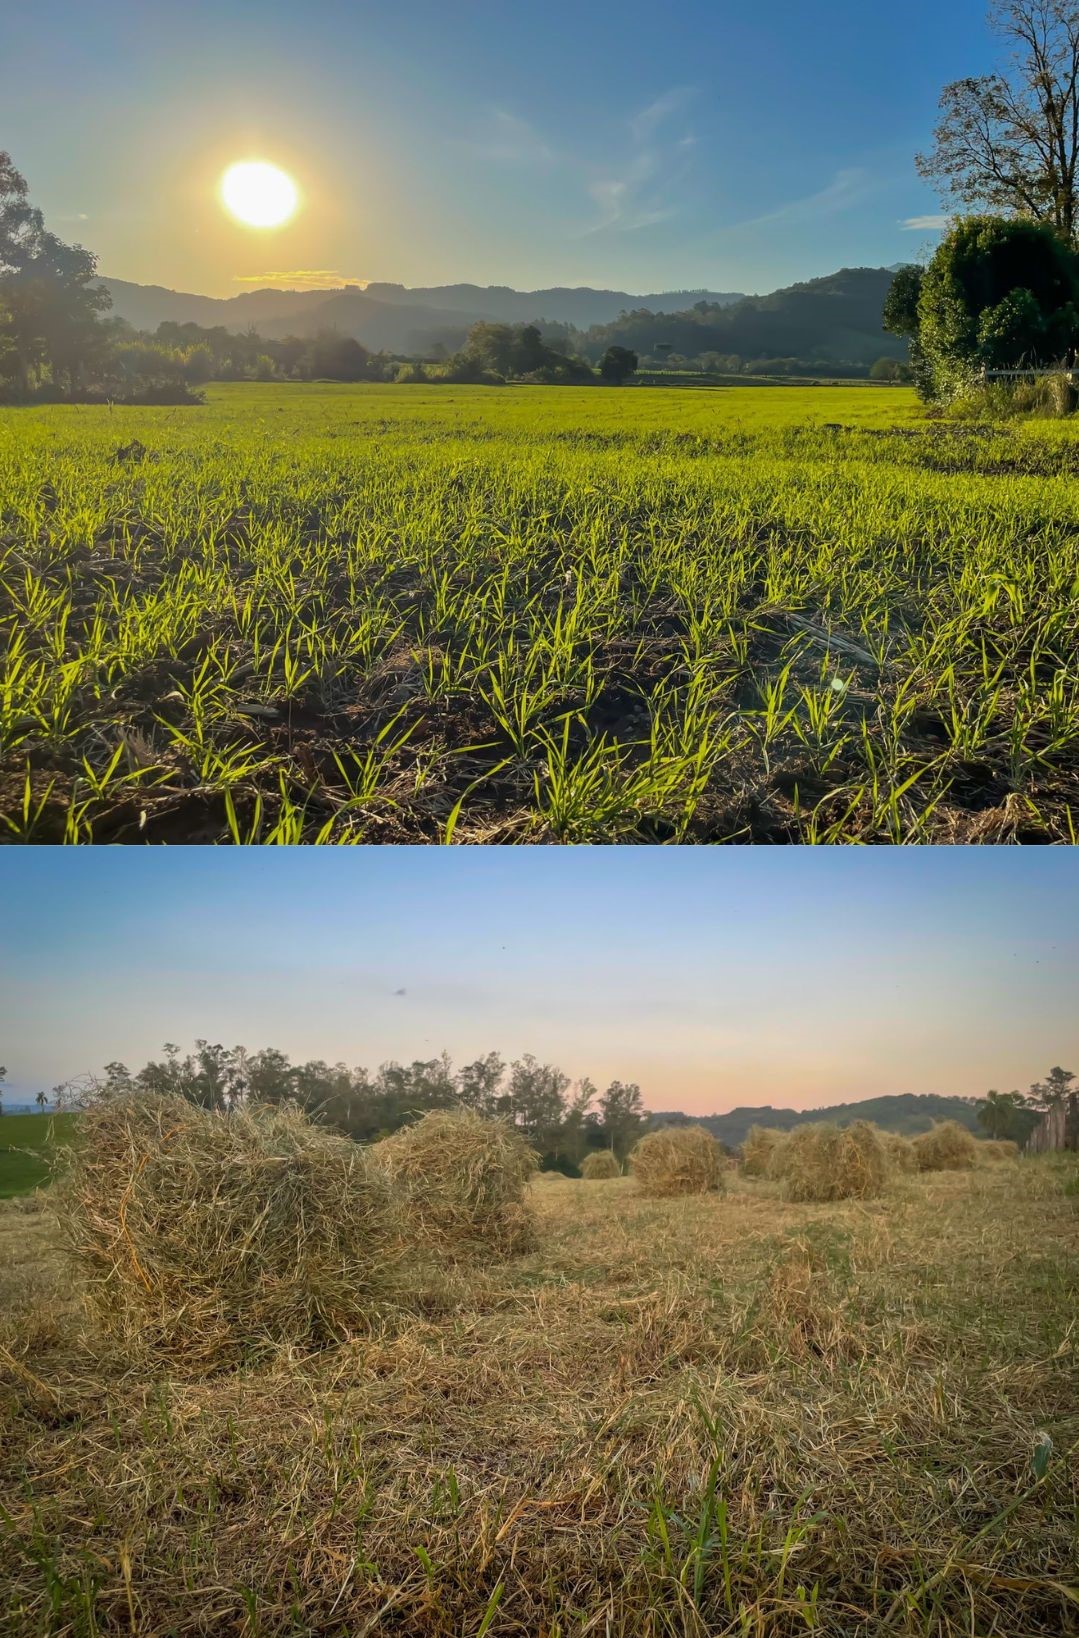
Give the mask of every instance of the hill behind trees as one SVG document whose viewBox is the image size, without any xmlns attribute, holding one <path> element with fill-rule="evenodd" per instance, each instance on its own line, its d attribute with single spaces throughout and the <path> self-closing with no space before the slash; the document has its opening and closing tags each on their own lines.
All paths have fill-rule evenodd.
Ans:
<svg viewBox="0 0 1079 1638">
<path fill-rule="evenodd" d="M 827 1121 L 844 1127 L 857 1120 L 870 1120 L 884 1129 L 910 1136 L 926 1130 L 937 1120 L 953 1119 L 980 1136 L 985 1136 L 976 1119 L 976 1111 L 981 1100 L 934 1094 L 885 1096 L 804 1111 L 767 1106 L 735 1108 L 727 1113 L 701 1117 L 688 1117 L 678 1112 L 652 1113 L 652 1123 L 694 1121 L 705 1126 L 718 1140 L 733 1148 L 741 1146 L 752 1124 L 788 1131 L 808 1122 Z"/>
</svg>

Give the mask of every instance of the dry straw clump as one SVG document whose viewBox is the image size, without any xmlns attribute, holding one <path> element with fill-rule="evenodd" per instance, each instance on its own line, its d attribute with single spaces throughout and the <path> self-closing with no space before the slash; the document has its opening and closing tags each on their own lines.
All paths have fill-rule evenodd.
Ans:
<svg viewBox="0 0 1079 1638">
<path fill-rule="evenodd" d="M 997 1163 L 1018 1159 L 1020 1152 L 1018 1143 L 1012 1140 L 976 1140 L 976 1163 L 980 1165 Z"/>
<path fill-rule="evenodd" d="M 880 1134 L 890 1164 L 895 1171 L 909 1174 L 918 1171 L 918 1162 L 913 1142 L 901 1134 L 883 1130 Z"/>
<path fill-rule="evenodd" d="M 795 1127 L 781 1152 L 773 1156 L 770 1175 L 781 1179 L 787 1199 L 804 1202 L 827 1202 L 850 1198 L 867 1198 L 881 1194 L 887 1179 L 889 1164 L 886 1149 L 877 1130 L 869 1122 L 857 1121 L 842 1129 L 829 1123 L 811 1123 Z"/>
<path fill-rule="evenodd" d="M 913 1141 L 919 1171 L 971 1169 L 976 1164 L 978 1144 L 972 1133 L 957 1122 L 951 1120 L 934 1124 L 929 1131 L 921 1134 Z"/>
<path fill-rule="evenodd" d="M 630 1155 L 630 1169 L 641 1193 L 654 1197 L 701 1193 L 722 1190 L 725 1182 L 722 1150 L 707 1129 L 699 1125 L 659 1128 L 641 1138 Z"/>
<path fill-rule="evenodd" d="M 786 1142 L 789 1134 L 777 1129 L 752 1125 L 748 1132 L 742 1146 L 742 1166 L 744 1174 L 751 1177 L 763 1177 L 767 1175 L 774 1154 L 781 1149 Z"/>
<path fill-rule="evenodd" d="M 525 1189 L 537 1167 L 537 1157 L 520 1133 L 505 1123 L 460 1110 L 436 1110 L 374 1146 L 374 1155 L 398 1190 L 414 1237 L 443 1251 L 479 1249 L 505 1254 L 527 1250 L 535 1244 L 534 1218 L 524 1203 Z"/>
<path fill-rule="evenodd" d="M 102 1098 L 80 1116 L 78 1140 L 65 1161 L 54 1201 L 68 1245 L 86 1280 L 87 1294 L 105 1333 L 126 1348 L 168 1355 L 197 1370 L 216 1369 L 280 1345 L 314 1347 L 364 1329 L 388 1289 L 400 1233 L 388 1183 L 354 1142 L 316 1127 L 295 1109 L 248 1106 L 225 1113 L 207 1111 L 177 1096 L 129 1095 Z"/>
<path fill-rule="evenodd" d="M 582 1176 L 588 1180 L 605 1180 L 622 1176 L 622 1169 L 614 1154 L 609 1150 L 597 1150 L 587 1155 L 582 1162 L 581 1169 Z"/>
</svg>

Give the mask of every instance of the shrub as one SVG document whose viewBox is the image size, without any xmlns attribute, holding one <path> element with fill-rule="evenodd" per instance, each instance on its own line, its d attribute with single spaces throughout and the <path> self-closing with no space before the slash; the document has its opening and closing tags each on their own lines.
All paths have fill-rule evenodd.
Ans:
<svg viewBox="0 0 1079 1638">
<path fill-rule="evenodd" d="M 742 1161 L 744 1174 L 753 1177 L 762 1177 L 767 1174 L 771 1158 L 774 1152 L 785 1144 L 788 1134 L 777 1129 L 752 1125 L 749 1130 L 742 1146 Z"/>
<path fill-rule="evenodd" d="M 621 1176 L 621 1167 L 614 1154 L 608 1149 L 594 1151 L 585 1157 L 581 1166 L 581 1173 L 584 1178 L 590 1180 L 602 1180 L 615 1178 Z"/>
<path fill-rule="evenodd" d="M 505 1123 L 462 1110 L 436 1110 L 374 1146 L 375 1157 L 398 1188 L 414 1234 L 423 1241 L 444 1251 L 481 1250 L 505 1254 L 529 1249 L 535 1242 L 534 1221 L 524 1202 L 525 1189 L 537 1166 L 537 1157 L 520 1133 Z"/>
<path fill-rule="evenodd" d="M 714 1138 L 702 1125 L 691 1125 L 662 1128 L 647 1134 L 638 1141 L 630 1157 L 631 1171 L 641 1193 L 655 1197 L 660 1197 L 718 1191 L 724 1187 L 724 1169 L 722 1151 Z"/>
<path fill-rule="evenodd" d="M 898 1133 L 885 1131 L 880 1133 L 889 1163 L 894 1170 L 903 1173 L 915 1173 L 918 1169 L 918 1163 L 913 1141 Z"/>
<path fill-rule="evenodd" d="M 278 1344 L 316 1346 L 363 1328 L 386 1290 L 399 1243 L 399 1227 L 388 1182 L 357 1145 L 312 1124 L 296 1109 L 247 1106 L 225 1114 L 207 1111 L 179 1097 L 128 1093 L 99 1099 L 80 1116 L 78 1141 L 67 1154 L 55 1201 L 67 1243 L 87 1282 L 87 1294 L 105 1332 L 125 1346 L 170 1355 L 198 1369 L 216 1369 Z"/>
<path fill-rule="evenodd" d="M 931 1129 L 915 1138 L 914 1145 L 919 1171 L 944 1170 L 961 1170 L 973 1168 L 976 1160 L 977 1142 L 970 1130 L 951 1120 L 933 1124 Z"/>
<path fill-rule="evenodd" d="M 829 1123 L 811 1123 L 797 1127 L 792 1131 L 780 1157 L 773 1157 L 772 1174 L 782 1177 L 786 1197 L 792 1201 L 821 1202 L 876 1196 L 882 1192 L 888 1173 L 887 1151 L 877 1130 L 868 1122 L 857 1121 L 842 1129 Z"/>
</svg>

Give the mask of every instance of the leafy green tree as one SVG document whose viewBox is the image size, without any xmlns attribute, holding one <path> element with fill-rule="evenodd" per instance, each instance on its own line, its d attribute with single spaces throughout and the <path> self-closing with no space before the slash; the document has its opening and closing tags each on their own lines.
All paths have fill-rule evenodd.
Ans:
<svg viewBox="0 0 1079 1638">
<path fill-rule="evenodd" d="M 1039 1106 L 1045 1108 L 1051 1108 L 1063 1103 L 1070 1097 L 1075 1095 L 1074 1083 L 1076 1078 L 1074 1072 L 1068 1071 L 1059 1066 L 1054 1066 L 1043 1081 L 1034 1083 L 1030 1089 L 1031 1100 Z"/>
<path fill-rule="evenodd" d="M 1008 71 L 954 81 L 944 88 L 932 152 L 917 157 L 920 174 L 939 185 L 946 199 L 1047 223 L 1066 240 L 1074 240 L 1079 225 L 1079 7 L 1074 0 L 992 0 L 989 22 L 1012 52 Z"/>
<path fill-rule="evenodd" d="M 1024 1142 L 1037 1117 L 1028 1109 L 1025 1097 L 1016 1090 L 1006 1094 L 991 1089 L 977 1109 L 977 1120 L 990 1138 Z"/>
<path fill-rule="evenodd" d="M 320 378 L 343 381 L 355 381 L 364 379 L 370 366 L 371 353 L 354 338 L 328 330 L 315 337 L 300 360 L 300 371 L 309 379 Z"/>
<path fill-rule="evenodd" d="M 610 385 L 624 385 L 636 371 L 639 361 L 637 353 L 631 349 L 617 345 L 611 345 L 605 352 L 600 362 L 599 369 L 601 380 Z"/>
<path fill-rule="evenodd" d="M 1016 368 L 1056 362 L 1071 357 L 1079 343 L 1079 256 L 1051 227 L 1031 221 L 975 217 L 960 220 L 941 243 L 925 274 L 918 304 L 919 328 L 917 343 L 930 367 L 933 391 L 940 396 L 983 367 Z"/>
<path fill-rule="evenodd" d="M 54 384 L 71 389 L 79 384 L 87 368 L 104 357 L 108 338 L 97 320 L 112 303 L 106 288 L 94 283 L 97 259 L 80 245 L 68 245 L 46 229 L 41 211 L 29 204 L 27 184 L 6 152 L 0 152 L 0 351 L 12 369 L 21 394 L 26 395 L 36 374 L 47 369 Z"/>
<path fill-rule="evenodd" d="M 920 323 L 919 306 L 924 276 L 924 270 L 916 264 L 906 264 L 897 270 L 886 295 L 883 312 L 883 329 L 899 336 L 914 337 L 918 335 Z"/>
<path fill-rule="evenodd" d="M 599 1099 L 599 1112 L 609 1147 L 620 1160 L 624 1160 L 641 1132 L 646 1119 L 640 1087 L 635 1083 L 624 1083 L 614 1080 Z"/>
</svg>

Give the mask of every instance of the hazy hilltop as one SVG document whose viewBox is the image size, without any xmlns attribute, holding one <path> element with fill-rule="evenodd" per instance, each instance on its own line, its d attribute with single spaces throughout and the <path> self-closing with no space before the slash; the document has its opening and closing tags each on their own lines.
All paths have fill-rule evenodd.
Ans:
<svg viewBox="0 0 1079 1638">
<path fill-rule="evenodd" d="M 741 1146 L 752 1124 L 786 1131 L 807 1122 L 828 1121 L 843 1126 L 857 1120 L 872 1121 L 884 1129 L 910 1136 L 928 1129 L 935 1120 L 954 1120 L 983 1136 L 975 1114 L 980 1100 L 934 1094 L 885 1096 L 804 1111 L 766 1106 L 737 1108 L 725 1114 L 690 1118 L 679 1112 L 653 1113 L 653 1121 L 678 1123 L 691 1120 L 703 1125 L 719 1140 L 732 1147 Z"/>
<path fill-rule="evenodd" d="M 466 284 L 416 288 L 384 283 L 305 292 L 262 289 L 227 298 L 215 298 L 104 278 L 113 300 L 112 313 L 141 330 L 154 330 L 161 321 L 188 322 L 240 332 L 253 328 L 269 339 L 311 335 L 331 329 L 353 337 L 374 350 L 423 355 L 461 347 L 472 324 L 483 320 L 510 323 L 536 322 L 558 333 L 586 356 L 596 358 L 612 343 L 630 347 L 642 355 L 698 357 L 709 352 L 744 359 L 802 359 L 811 366 L 843 363 L 864 368 L 882 356 L 906 357 L 906 342 L 882 331 L 881 311 L 893 274 L 889 268 L 849 269 L 760 296 L 740 297 L 733 293 L 678 291 L 640 296 L 618 291 L 554 288 L 530 292 Z"/>
<path fill-rule="evenodd" d="M 104 277 L 113 302 L 112 313 L 139 329 L 153 330 L 163 321 L 224 327 L 237 332 L 255 325 L 265 336 L 308 335 L 331 327 L 352 335 L 369 347 L 418 352 L 437 343 L 457 347 L 472 324 L 484 320 L 518 323 L 533 322 L 583 329 L 615 320 L 620 313 L 644 306 L 656 312 L 677 312 L 702 299 L 721 308 L 742 299 L 737 293 L 682 291 L 641 295 L 609 290 L 554 288 L 528 292 L 466 284 L 415 288 L 385 282 L 313 291 L 262 289 L 227 298 L 216 298 Z"/>
</svg>

